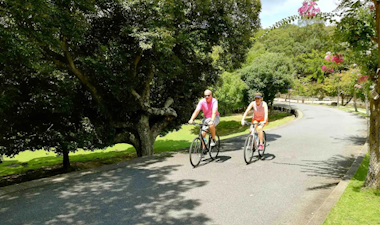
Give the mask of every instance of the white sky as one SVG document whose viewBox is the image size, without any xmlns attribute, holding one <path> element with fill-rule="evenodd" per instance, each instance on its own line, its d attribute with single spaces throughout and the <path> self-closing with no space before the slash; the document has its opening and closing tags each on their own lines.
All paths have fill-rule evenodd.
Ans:
<svg viewBox="0 0 380 225">
<path fill-rule="evenodd" d="M 290 16 L 298 15 L 298 9 L 301 7 L 304 0 L 261 0 L 262 8 L 260 15 L 261 22 L 262 28 L 267 28 L 279 21 Z M 320 0 L 316 2 L 318 7 L 320 8 L 321 12 L 330 12 L 334 10 L 337 6 L 338 0 Z"/>
</svg>

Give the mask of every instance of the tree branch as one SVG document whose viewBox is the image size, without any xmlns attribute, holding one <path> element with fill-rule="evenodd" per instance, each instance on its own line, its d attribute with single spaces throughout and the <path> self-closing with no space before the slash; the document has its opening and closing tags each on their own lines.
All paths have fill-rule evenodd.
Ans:
<svg viewBox="0 0 380 225">
<path fill-rule="evenodd" d="M 140 104 L 141 107 L 144 108 L 145 108 L 144 102 L 141 96 L 139 96 L 141 95 L 137 93 L 136 90 L 132 89 L 131 92 L 131 93 Z"/>
<path fill-rule="evenodd" d="M 137 73 L 137 66 L 140 60 L 141 60 L 141 55 L 142 57 L 143 50 L 141 50 L 140 53 L 135 59 L 133 63 L 134 69 L 134 77 L 136 77 Z"/>
<path fill-rule="evenodd" d="M 63 51 L 68 64 L 67 66 L 69 70 L 73 72 L 74 74 L 81 82 L 90 92 L 93 97 L 98 104 L 105 112 L 107 117 L 112 121 L 112 117 L 111 115 L 106 108 L 101 96 L 99 95 L 97 90 L 96 87 L 91 84 L 89 80 L 89 77 L 85 76 L 83 72 L 76 67 L 74 61 L 71 56 L 68 46 L 67 39 L 63 36 L 61 41 L 62 43 L 62 49 Z M 58 62 L 58 61 L 54 63 L 56 63 L 59 65 L 63 65 Z"/>
<path fill-rule="evenodd" d="M 150 93 L 151 87 L 150 89 L 150 84 L 154 76 L 154 67 L 152 67 L 149 71 L 147 78 L 145 81 L 142 97 L 144 102 L 149 102 Z"/>
<path fill-rule="evenodd" d="M 177 117 L 177 114 L 175 110 L 171 108 L 157 108 L 151 107 L 149 108 L 145 111 L 149 114 L 157 116 L 164 116 L 173 117 Z"/>
<path fill-rule="evenodd" d="M 152 126 L 151 130 L 153 133 L 153 137 L 157 137 L 164 128 L 168 125 L 170 121 L 174 119 L 174 117 L 167 117 L 162 121 L 157 123 Z"/>
<path fill-rule="evenodd" d="M 137 147 L 139 144 L 139 142 L 135 135 L 129 132 L 121 132 L 116 135 L 113 141 L 115 144 L 120 143 L 126 143 L 131 144 L 135 147 Z"/>
<path fill-rule="evenodd" d="M 133 128 L 136 126 L 133 123 L 129 122 L 113 122 L 111 123 L 112 127 L 117 128 Z"/>
</svg>

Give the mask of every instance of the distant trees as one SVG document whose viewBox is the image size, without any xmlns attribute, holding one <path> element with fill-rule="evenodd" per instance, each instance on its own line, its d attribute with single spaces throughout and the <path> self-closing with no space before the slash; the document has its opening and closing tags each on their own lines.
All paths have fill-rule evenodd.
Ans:
<svg viewBox="0 0 380 225">
<path fill-rule="evenodd" d="M 245 67 L 239 71 L 242 79 L 249 87 L 248 92 L 249 99 L 250 101 L 254 100 L 254 92 L 261 92 L 263 95 L 265 101 L 269 104 L 273 104 L 275 96 L 278 92 L 282 93 L 286 93 L 293 84 L 294 71 L 291 59 L 284 54 L 269 53 L 265 53 L 253 61 L 250 66 Z"/>
<path fill-rule="evenodd" d="M 244 100 L 244 94 L 248 87 L 246 83 L 240 79 L 240 73 L 234 73 L 224 72 L 220 77 L 218 82 L 216 83 L 214 92 L 213 96 L 218 99 L 219 109 L 220 113 L 223 115 L 234 112 L 234 110 L 245 107 L 246 103 Z"/>
</svg>

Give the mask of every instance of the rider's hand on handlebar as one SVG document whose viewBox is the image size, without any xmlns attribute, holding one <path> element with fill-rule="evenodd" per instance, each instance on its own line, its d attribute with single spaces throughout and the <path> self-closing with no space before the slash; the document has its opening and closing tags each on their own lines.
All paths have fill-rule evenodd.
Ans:
<svg viewBox="0 0 380 225">
<path fill-rule="evenodd" d="M 191 124 L 195 121 L 192 120 L 189 120 L 188 123 Z"/>
<path fill-rule="evenodd" d="M 244 126 L 245 124 L 245 120 L 243 118 L 241 121 L 241 125 Z"/>
</svg>

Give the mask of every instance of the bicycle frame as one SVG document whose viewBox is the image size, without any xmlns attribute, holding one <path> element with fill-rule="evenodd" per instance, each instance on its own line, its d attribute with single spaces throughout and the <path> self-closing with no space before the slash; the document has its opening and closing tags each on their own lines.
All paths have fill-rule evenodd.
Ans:
<svg viewBox="0 0 380 225">
<path fill-rule="evenodd" d="M 210 150 L 210 148 L 211 134 L 209 130 L 210 129 L 205 130 L 201 129 L 203 128 L 201 127 L 205 125 L 201 123 L 194 123 L 192 124 L 201 126 L 200 128 L 199 135 L 198 135 L 201 140 L 201 141 L 203 145 L 208 150 Z M 208 135 L 209 139 L 208 137 L 208 143 L 205 143 L 203 138 L 202 133 L 203 131 L 206 132 L 205 137 Z"/>
<path fill-rule="evenodd" d="M 246 125 L 250 125 L 250 131 L 251 131 L 249 135 L 253 136 L 253 140 L 254 142 L 256 141 L 255 134 L 257 134 L 257 137 L 259 140 L 259 136 L 257 128 L 259 126 L 263 124 L 261 122 L 257 123 L 251 123 L 245 122 Z"/>
</svg>

